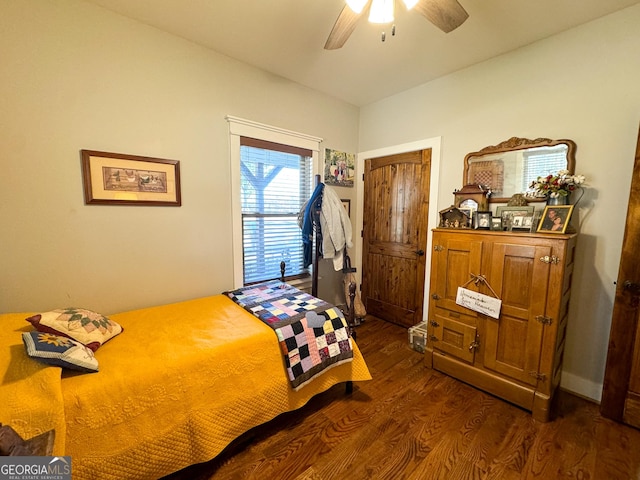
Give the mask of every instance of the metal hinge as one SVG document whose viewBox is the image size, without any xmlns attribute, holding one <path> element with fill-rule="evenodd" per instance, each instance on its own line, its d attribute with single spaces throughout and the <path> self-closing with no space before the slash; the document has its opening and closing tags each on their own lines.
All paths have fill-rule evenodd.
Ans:
<svg viewBox="0 0 640 480">
<path fill-rule="evenodd" d="M 537 315 L 535 318 L 537 321 L 544 325 L 551 325 L 553 321 L 554 320 L 550 317 L 542 315 Z"/>
<path fill-rule="evenodd" d="M 444 250 L 444 246 L 440 245 L 435 245 L 434 248 L 435 251 L 439 252 Z"/>
<path fill-rule="evenodd" d="M 530 371 L 532 372 L 529 372 L 529 375 L 536 379 L 540 381 L 546 381 L 546 375 L 534 371 Z"/>
<path fill-rule="evenodd" d="M 559 264 L 560 262 L 560 258 L 554 255 L 550 256 L 546 255 L 547 256 L 540 257 L 540 261 L 544 263 L 551 264 L 551 263 L 555 264 Z"/>
</svg>

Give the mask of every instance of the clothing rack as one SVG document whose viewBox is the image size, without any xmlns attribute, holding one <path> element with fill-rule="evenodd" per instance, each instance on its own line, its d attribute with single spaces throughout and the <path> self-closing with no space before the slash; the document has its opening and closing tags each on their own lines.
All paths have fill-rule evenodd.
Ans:
<svg viewBox="0 0 640 480">
<path fill-rule="evenodd" d="M 321 176 L 317 173 L 314 178 L 314 193 L 309 201 L 313 203 L 307 205 L 312 231 L 309 230 L 309 222 L 304 223 L 303 234 L 305 239 L 312 238 L 312 242 L 311 249 L 305 251 L 305 265 L 312 265 L 312 276 L 311 295 L 318 297 L 319 270 L 319 261 L 323 256 L 322 246 L 323 238 L 320 218 L 321 219 L 324 189 L 324 184 L 320 190 L 317 189 L 321 184 Z M 356 286 L 355 282 L 350 282 L 347 289 L 348 293 L 346 319 L 352 334 L 354 334 L 353 328 L 355 325 L 355 308 Z M 355 272 L 355 268 L 351 268 L 351 263 L 346 251 L 345 246 L 343 273 Z M 281 261 L 281 278 L 284 283 L 284 272 L 285 264 Z M 307 249 L 309 242 L 305 242 Z"/>
</svg>

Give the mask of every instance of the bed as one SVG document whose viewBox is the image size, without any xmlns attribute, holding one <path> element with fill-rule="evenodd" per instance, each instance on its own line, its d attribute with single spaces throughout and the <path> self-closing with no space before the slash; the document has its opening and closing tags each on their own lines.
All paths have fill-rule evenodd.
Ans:
<svg viewBox="0 0 640 480">
<path fill-rule="evenodd" d="M 193 464 L 210 460 L 243 433 L 286 412 L 300 408 L 313 396 L 339 383 L 369 380 L 371 376 L 356 343 L 350 339 L 352 359 L 342 359 L 294 386 L 286 372 L 282 344 L 273 328 L 225 294 L 111 315 L 110 319 L 124 328 L 123 332 L 102 344 L 94 353 L 100 367 L 97 373 L 80 373 L 38 362 L 27 355 L 21 335 L 34 330 L 25 320 L 31 313 L 0 314 L 0 371 L 2 378 L 0 389 L 0 423 L 10 425 L 25 439 L 55 430 L 53 455 L 71 456 L 73 479 L 158 478 Z"/>
</svg>

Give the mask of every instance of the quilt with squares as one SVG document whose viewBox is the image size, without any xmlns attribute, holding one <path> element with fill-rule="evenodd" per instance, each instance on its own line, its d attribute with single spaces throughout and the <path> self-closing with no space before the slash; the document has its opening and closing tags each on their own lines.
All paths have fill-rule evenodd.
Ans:
<svg viewBox="0 0 640 480">
<path fill-rule="evenodd" d="M 275 331 L 283 353 L 287 373 L 292 386 L 296 391 L 325 369 L 352 360 L 353 354 L 349 329 L 341 311 L 336 307 L 285 283 L 278 281 L 270 281 L 224 293 L 232 300 L 257 317 Z"/>
</svg>

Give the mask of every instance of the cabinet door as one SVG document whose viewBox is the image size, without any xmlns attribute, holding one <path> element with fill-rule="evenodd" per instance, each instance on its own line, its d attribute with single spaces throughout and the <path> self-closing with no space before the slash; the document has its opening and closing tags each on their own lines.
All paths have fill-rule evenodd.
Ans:
<svg viewBox="0 0 640 480">
<path fill-rule="evenodd" d="M 486 317 L 484 321 L 484 349 L 483 365 L 487 368 L 527 384 L 536 385 L 538 381 L 541 345 L 544 325 L 535 318 L 545 314 L 549 276 L 549 264 L 542 262 L 540 258 L 551 254 L 551 247 L 509 244 L 496 242 L 493 246 L 490 268 L 489 283 L 502 300 L 501 316 L 497 319 Z"/>
<path fill-rule="evenodd" d="M 443 309 L 437 309 L 433 314 L 429 325 L 434 328 L 431 338 L 434 349 L 451 355 L 470 364 L 474 363 L 476 344 L 476 333 L 475 318 L 468 315 L 462 316 L 460 314 Z"/>
<path fill-rule="evenodd" d="M 433 263 L 435 267 L 435 274 L 431 286 L 431 312 L 436 306 L 469 315 L 469 310 L 456 304 L 457 288 L 469 282 L 472 273 L 478 276 L 481 272 L 481 266 L 483 241 L 460 238 L 460 234 L 455 237 L 444 234 L 434 235 L 434 242 Z M 467 288 L 474 289 L 475 285 L 471 284 Z"/>
</svg>

